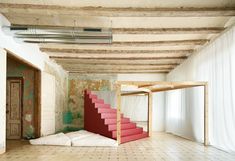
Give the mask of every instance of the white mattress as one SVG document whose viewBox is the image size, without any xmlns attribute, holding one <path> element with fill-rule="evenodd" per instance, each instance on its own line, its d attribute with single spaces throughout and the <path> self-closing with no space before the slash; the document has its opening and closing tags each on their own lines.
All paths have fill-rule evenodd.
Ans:
<svg viewBox="0 0 235 161">
<path fill-rule="evenodd" d="M 99 134 L 95 134 L 84 130 L 81 130 L 79 131 L 67 133 L 66 134 L 62 133 L 47 136 L 36 139 L 29 140 L 32 145 L 50 145 L 69 146 L 113 146 L 118 146 L 117 141 L 100 135 Z"/>
<path fill-rule="evenodd" d="M 43 137 L 36 139 L 34 139 L 30 140 L 30 144 L 35 145 L 52 145 L 67 146 L 71 146 L 71 139 L 63 133 L 59 133 L 57 134 L 51 135 Z"/>
</svg>

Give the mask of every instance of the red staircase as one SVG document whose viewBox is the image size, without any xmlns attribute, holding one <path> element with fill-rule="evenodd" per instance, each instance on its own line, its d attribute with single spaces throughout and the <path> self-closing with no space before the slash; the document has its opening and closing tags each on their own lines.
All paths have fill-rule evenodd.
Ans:
<svg viewBox="0 0 235 161">
<path fill-rule="evenodd" d="M 84 129 L 91 132 L 100 134 L 101 135 L 114 139 L 116 139 L 116 128 L 117 130 L 116 122 L 117 124 L 116 115 L 116 109 L 112 109 L 109 104 L 105 104 L 103 99 L 98 99 L 97 95 L 93 94 L 89 91 L 85 91 L 84 94 Z M 148 133 L 143 131 L 143 128 L 138 127 L 137 128 L 136 123 L 131 122 L 129 118 L 124 117 L 122 113 L 121 116 L 121 143 L 123 143 L 144 138 L 148 136 Z"/>
</svg>

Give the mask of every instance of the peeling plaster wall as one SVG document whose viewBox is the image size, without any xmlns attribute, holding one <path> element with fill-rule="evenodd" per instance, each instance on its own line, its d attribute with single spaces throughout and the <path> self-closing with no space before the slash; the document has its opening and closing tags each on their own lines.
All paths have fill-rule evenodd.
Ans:
<svg viewBox="0 0 235 161">
<path fill-rule="evenodd" d="M 68 105 L 69 109 L 72 113 L 73 117 L 73 121 L 72 122 L 69 126 L 81 128 L 83 128 L 84 124 L 83 118 L 84 114 L 84 90 L 86 89 L 94 91 L 109 91 L 113 89 L 113 85 L 116 79 L 116 77 L 112 75 L 84 75 L 70 74 L 68 84 L 69 82 L 69 87 L 68 91 L 69 91 Z"/>
<path fill-rule="evenodd" d="M 23 92 L 23 117 L 22 115 L 23 121 L 23 137 L 30 138 L 34 137 L 35 136 L 34 129 L 35 129 L 34 124 L 34 112 L 36 107 L 35 106 L 35 93 L 34 89 L 35 83 L 34 85 L 35 79 L 35 70 L 32 68 L 24 64 L 18 62 L 12 59 L 8 58 L 7 59 L 7 77 L 23 77 L 23 87 L 24 85 Z"/>
</svg>

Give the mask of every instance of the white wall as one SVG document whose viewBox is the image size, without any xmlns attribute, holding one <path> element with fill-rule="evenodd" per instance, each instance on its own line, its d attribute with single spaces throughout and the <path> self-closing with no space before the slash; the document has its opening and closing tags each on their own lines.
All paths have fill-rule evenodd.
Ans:
<svg viewBox="0 0 235 161">
<path fill-rule="evenodd" d="M 164 131 L 165 129 L 165 92 L 160 92 L 158 93 L 154 93 L 153 96 L 153 102 L 152 121 L 153 121 L 152 124 L 153 131 Z M 165 81 L 166 74 L 118 74 L 117 76 L 117 80 L 120 81 Z M 141 103 L 137 104 L 135 104 L 139 102 L 133 103 L 133 100 L 135 100 L 139 97 L 134 96 L 130 96 L 126 97 L 122 97 L 122 101 L 127 103 L 123 104 L 127 106 L 125 106 L 121 108 L 126 108 L 125 110 L 125 112 L 127 108 L 130 108 L 130 111 L 126 112 L 129 113 L 131 117 L 131 111 L 134 111 L 135 106 L 139 107 L 137 108 L 140 109 L 142 105 L 144 107 L 142 108 L 146 110 L 139 110 L 138 109 L 139 113 L 138 112 L 137 114 L 135 110 L 135 116 L 139 116 L 137 119 L 136 117 L 133 119 L 142 121 L 147 119 L 147 115 L 144 114 L 143 115 L 143 111 L 147 114 L 147 99 L 146 102 L 146 106 L 145 106 Z M 127 104 L 128 100 L 132 101 L 129 104 L 128 102 Z M 130 107 L 128 106 L 133 105 Z"/>
<path fill-rule="evenodd" d="M 220 36 L 216 40 L 212 42 L 200 51 L 193 55 L 182 64 L 167 75 L 167 80 L 170 81 L 207 81 L 209 86 L 209 140 L 210 144 L 227 151 L 235 151 L 235 128 L 234 124 L 235 120 L 235 75 L 235 25 Z M 185 97 L 187 103 L 190 99 L 190 103 L 186 106 L 191 106 L 200 107 L 199 103 L 203 100 L 203 96 L 199 95 L 197 91 L 191 89 L 191 94 L 196 95 L 193 97 Z M 203 138 L 202 134 L 198 135 L 196 133 L 201 133 L 203 126 L 195 126 L 191 128 L 192 133 L 190 137 L 202 143 Z M 189 124 L 193 124 L 203 118 L 203 111 L 199 110 L 195 110 L 193 111 L 189 111 L 194 119 L 189 120 Z M 189 137 L 186 131 L 179 134 L 184 137 Z M 167 129 L 171 132 L 175 133 L 175 130 Z M 166 94 L 167 99 L 171 96 L 173 96 Z M 168 108 L 175 108 L 172 106 L 168 106 Z M 177 97 L 177 94 L 173 95 Z"/>
<path fill-rule="evenodd" d="M 12 36 L 9 36 L 4 33 L 2 29 L 2 26 L 10 25 L 10 23 L 1 13 L 0 15 L 0 47 L 3 48 L 7 49 L 14 53 L 17 56 L 29 62 L 40 69 L 43 69 L 44 65 L 44 59 L 45 55 L 39 50 L 38 45 L 34 44 L 16 43 Z"/>
<path fill-rule="evenodd" d="M 41 99 L 42 97 L 41 106 L 41 135 L 44 136 L 55 133 L 55 102 L 56 104 L 55 95 L 55 77 L 52 75 L 45 72 L 43 72 L 42 75 L 42 83 L 41 81 L 42 86 L 41 93 L 42 91 Z"/>
<path fill-rule="evenodd" d="M 5 143 L 6 135 L 6 51 L 1 48 L 0 49 L 0 90 L 1 88 L 0 97 L 0 154 L 1 154 L 5 152 L 5 147 L 6 147 Z"/>
</svg>

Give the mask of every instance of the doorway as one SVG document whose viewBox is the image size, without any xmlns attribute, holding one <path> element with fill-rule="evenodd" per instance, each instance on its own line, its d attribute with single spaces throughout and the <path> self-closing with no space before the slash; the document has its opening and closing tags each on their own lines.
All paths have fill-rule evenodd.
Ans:
<svg viewBox="0 0 235 161">
<path fill-rule="evenodd" d="M 7 123 L 6 130 L 6 135 L 7 139 L 21 139 L 22 137 L 22 124 L 23 98 L 23 83 L 24 85 L 23 78 L 21 77 L 8 77 L 7 80 L 7 88 L 6 115 L 6 125 Z"/>
<path fill-rule="evenodd" d="M 26 61 L 19 58 L 12 53 L 8 51 L 7 54 L 7 69 L 6 96 L 6 139 L 10 140 L 11 139 L 32 139 L 40 137 L 41 133 L 41 71 Z"/>
</svg>

